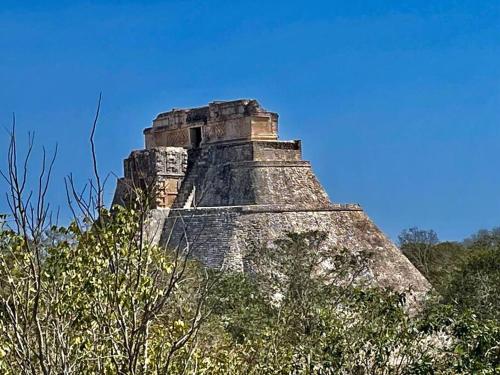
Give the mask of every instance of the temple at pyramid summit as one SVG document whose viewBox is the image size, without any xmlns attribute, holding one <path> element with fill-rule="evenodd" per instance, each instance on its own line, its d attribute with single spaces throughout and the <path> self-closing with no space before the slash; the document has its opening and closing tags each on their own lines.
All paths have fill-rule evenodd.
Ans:
<svg viewBox="0 0 500 375">
<path fill-rule="evenodd" d="M 266 246 L 290 232 L 321 231 L 327 234 L 325 246 L 348 249 L 353 252 L 370 251 L 373 255 L 370 265 L 370 276 L 377 285 L 402 290 L 410 288 L 418 294 L 425 293 L 430 287 L 427 281 L 399 250 L 374 224 L 359 205 L 332 202 L 313 172 L 310 162 L 302 159 L 302 145 L 300 140 L 280 140 L 278 134 L 278 114 L 266 110 L 255 100 L 216 101 L 202 107 L 187 109 L 175 109 L 158 115 L 150 127 L 144 129 L 145 149 L 132 152 L 124 162 L 124 177 L 119 179 L 113 203 L 125 205 L 135 188 L 155 188 L 148 231 L 152 239 L 162 246 L 190 245 L 193 256 L 209 267 L 247 272 L 255 271 L 249 252 L 255 247 Z"/>
</svg>

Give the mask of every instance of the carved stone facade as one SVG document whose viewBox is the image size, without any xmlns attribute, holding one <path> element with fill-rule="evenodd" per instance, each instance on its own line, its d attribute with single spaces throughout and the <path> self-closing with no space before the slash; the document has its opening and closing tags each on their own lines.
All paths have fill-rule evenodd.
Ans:
<svg viewBox="0 0 500 375">
<path fill-rule="evenodd" d="M 156 147 L 150 149 L 133 151 L 128 158 L 124 160 L 124 177 L 119 179 L 117 188 L 113 202 L 113 204 L 120 204 L 124 205 L 136 191 L 136 189 L 147 190 L 149 194 L 153 195 L 154 199 L 152 203 L 152 208 L 171 207 L 176 199 L 187 168 L 187 152 L 184 148 L 178 147 Z"/>
<path fill-rule="evenodd" d="M 256 271 L 247 256 L 252 247 L 265 245 L 291 231 L 321 230 L 327 233 L 326 246 L 333 248 L 346 248 L 354 252 L 362 250 L 375 254 L 370 273 L 374 283 L 402 290 L 413 288 L 416 296 L 423 295 L 430 287 L 425 279 L 393 244 L 371 221 L 358 204 L 333 204 L 314 174 L 309 162 L 302 160 L 301 141 L 278 141 L 278 114 L 264 110 L 256 100 L 238 100 L 229 102 L 214 102 L 205 107 L 170 111 L 158 115 L 152 126 L 144 131 L 147 149 L 132 152 L 124 163 L 125 177 L 119 180 L 113 203 L 123 205 L 131 186 L 145 188 L 152 184 L 156 194 L 148 230 L 152 239 L 163 246 L 175 246 L 189 243 L 195 256 L 208 266 L 250 272 Z"/>
<path fill-rule="evenodd" d="M 205 107 L 190 109 L 175 109 L 158 115 L 153 122 L 153 126 L 144 130 L 146 148 L 162 146 L 173 146 L 191 148 L 195 148 L 201 145 L 219 142 L 262 140 L 277 140 L 277 127 L 278 115 L 264 110 L 256 100 L 240 100 L 229 102 L 214 102 Z"/>
</svg>

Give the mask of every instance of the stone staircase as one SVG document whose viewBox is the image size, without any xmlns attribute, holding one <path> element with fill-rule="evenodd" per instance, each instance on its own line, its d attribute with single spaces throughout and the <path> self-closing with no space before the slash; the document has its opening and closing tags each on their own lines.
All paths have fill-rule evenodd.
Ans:
<svg viewBox="0 0 500 375">
<path fill-rule="evenodd" d="M 195 200 L 196 187 L 194 185 L 192 189 L 192 190 L 183 206 L 184 209 L 195 207 L 194 204 L 196 203 Z"/>
<path fill-rule="evenodd" d="M 188 164 L 185 176 L 183 180 L 176 199 L 172 207 L 173 208 L 188 208 L 195 207 L 201 198 L 197 193 L 196 181 L 199 181 L 206 171 L 208 166 L 208 159 L 209 153 L 203 148 L 196 149 L 188 150 Z"/>
</svg>

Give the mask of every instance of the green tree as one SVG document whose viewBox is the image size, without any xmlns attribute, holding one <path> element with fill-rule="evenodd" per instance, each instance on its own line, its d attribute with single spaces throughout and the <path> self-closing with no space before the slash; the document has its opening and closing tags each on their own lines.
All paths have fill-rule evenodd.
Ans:
<svg viewBox="0 0 500 375">
<path fill-rule="evenodd" d="M 442 299 L 430 299 L 425 309 L 412 315 L 408 314 L 405 294 L 379 288 L 370 284 L 365 271 L 371 255 L 360 252 L 355 254 L 342 250 L 325 247 L 323 232 L 289 233 L 272 245 L 254 252 L 252 259 L 261 271 L 251 277 L 239 274 L 226 274 L 209 303 L 214 306 L 212 318 L 207 326 L 214 335 L 208 340 L 214 344 L 204 354 L 203 366 L 198 367 L 200 373 L 223 374 L 490 374 L 498 372 L 499 337 L 500 332 L 497 320 L 480 320 L 471 310 L 457 308 L 455 304 L 445 304 Z"/>
<path fill-rule="evenodd" d="M 436 232 L 432 230 L 422 230 L 416 227 L 403 230 L 398 236 L 398 244 L 400 248 L 405 255 L 426 278 L 430 279 L 431 272 L 435 259 L 433 248 L 439 241 Z"/>
<path fill-rule="evenodd" d="M 468 248 L 491 249 L 500 248 L 500 227 L 495 227 L 490 230 L 484 229 L 480 230 L 463 241 L 464 245 Z"/>
<path fill-rule="evenodd" d="M 424 309 L 409 315 L 406 294 L 380 288 L 373 284 L 368 267 L 373 254 L 329 247 L 324 232 L 290 233 L 269 246 L 251 250 L 248 258 L 258 269 L 257 274 L 221 273 L 204 269 L 190 259 L 189 247 L 165 249 L 152 245 L 145 230 L 151 196 L 137 191 L 131 195 L 130 207 L 105 210 L 102 203 L 102 187 L 93 153 L 95 177 L 86 189 L 90 194 L 87 200 L 75 189 L 72 178 L 68 180 L 68 199 L 75 216 L 68 228 L 51 225 L 49 206 L 45 200 L 52 162 L 43 165 L 37 189 L 27 190 L 28 159 L 18 162 L 15 139 L 12 135 L 8 156 L 8 170 L 4 175 L 10 189 L 8 197 L 12 212 L 0 227 L 0 373 L 11 374 L 116 374 L 494 374 L 500 372 L 500 328 L 498 322 L 499 253 L 494 232 L 478 236 L 469 245 L 457 247 L 452 243 L 438 243 L 434 233 L 410 229 L 401 240 L 402 249 L 430 250 L 422 257 L 416 257 L 429 276 L 441 281 L 442 297 L 429 299 Z"/>
<path fill-rule="evenodd" d="M 407 374 L 416 369 L 428 368 L 431 358 L 431 348 L 427 342 L 428 333 L 418 330 L 417 321 L 412 320 L 405 310 L 405 295 L 372 286 L 366 272 L 370 256 L 364 252 L 353 253 L 348 251 L 331 248 L 325 245 L 325 234 L 320 232 L 291 233 L 271 246 L 254 251 L 252 259 L 261 271 L 251 279 L 242 283 L 241 275 L 225 275 L 228 280 L 213 298 L 214 303 L 222 308 L 216 311 L 216 320 L 225 322 L 242 321 L 247 323 L 235 336 L 232 324 L 224 325 L 224 331 L 229 334 L 223 347 L 232 349 L 224 352 L 226 360 L 222 373 L 211 367 L 212 373 L 249 374 L 366 374 Z"/>
<path fill-rule="evenodd" d="M 492 319 L 500 321 L 500 294 L 498 293 L 500 284 L 500 247 L 498 248 L 474 249 L 469 250 L 470 253 L 459 262 L 457 270 L 451 274 L 449 282 L 446 287 L 442 292 L 442 294 L 446 302 L 455 304 L 461 310 L 470 310 L 481 319 Z"/>
<path fill-rule="evenodd" d="M 70 181 L 68 198 L 73 197 L 72 208 L 76 218 L 69 227 L 57 227 L 50 224 L 49 206 L 45 199 L 54 158 L 47 166 L 44 158 L 37 189 L 28 190 L 28 164 L 32 146 L 31 138 L 27 158 L 18 163 L 15 137 L 12 133 L 8 157 L 8 171 L 3 174 L 9 186 L 8 203 L 12 210 L 8 217 L 11 224 L 0 231 L 0 369 L 3 374 L 47 374 L 57 373 L 72 374 L 139 374 L 180 372 L 193 350 L 192 344 L 204 318 L 204 304 L 209 286 L 206 272 L 188 260 L 189 254 L 188 248 L 162 249 L 149 243 L 145 230 L 149 197 L 136 194 L 136 201 L 130 209 L 117 207 L 111 212 L 102 207 L 102 187 L 97 177 L 87 188 L 91 196 L 85 201 Z"/>
</svg>

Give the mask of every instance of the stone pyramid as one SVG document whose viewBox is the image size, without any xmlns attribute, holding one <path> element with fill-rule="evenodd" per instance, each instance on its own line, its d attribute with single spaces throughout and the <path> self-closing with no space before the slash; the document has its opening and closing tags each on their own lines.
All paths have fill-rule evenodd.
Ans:
<svg viewBox="0 0 500 375">
<path fill-rule="evenodd" d="M 146 149 L 132 152 L 124 163 L 124 178 L 119 179 L 113 204 L 124 204 L 132 187 L 145 187 L 153 182 L 156 194 L 148 230 L 152 239 L 165 246 L 189 245 L 193 255 L 209 267 L 249 272 L 255 271 L 247 253 L 251 247 L 265 245 L 292 232 L 318 230 L 327 233 L 326 245 L 355 252 L 363 250 L 374 254 L 369 268 L 371 277 L 377 285 L 398 290 L 412 289 L 416 297 L 430 290 L 429 283 L 398 249 L 374 224 L 359 205 L 332 203 L 314 174 L 308 161 L 302 160 L 301 141 L 278 141 L 278 115 L 262 108 L 256 100 L 237 100 L 222 102 L 213 102 L 204 107 L 188 109 L 175 109 L 158 115 L 151 127 L 144 130 Z"/>
</svg>

